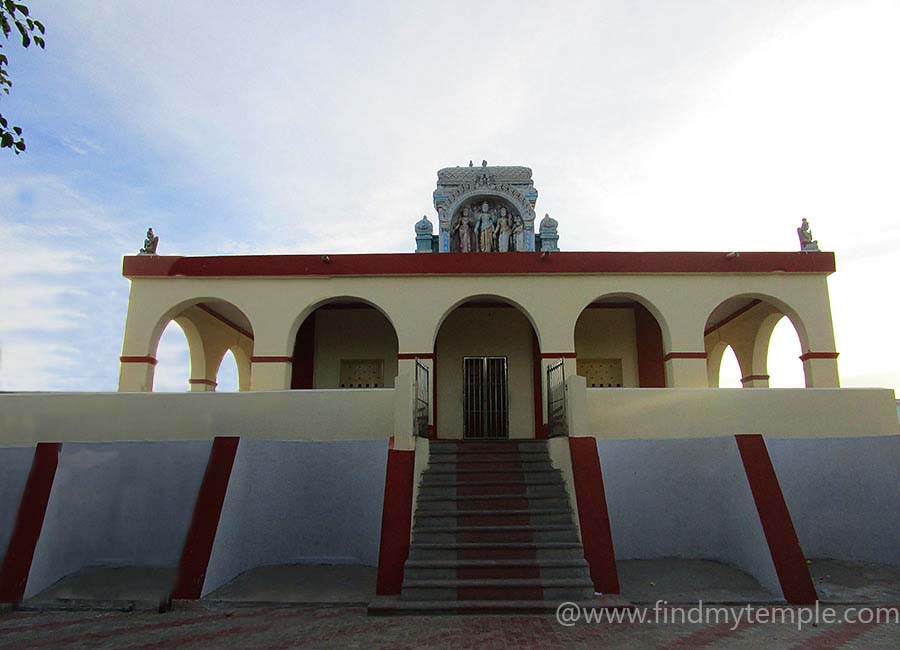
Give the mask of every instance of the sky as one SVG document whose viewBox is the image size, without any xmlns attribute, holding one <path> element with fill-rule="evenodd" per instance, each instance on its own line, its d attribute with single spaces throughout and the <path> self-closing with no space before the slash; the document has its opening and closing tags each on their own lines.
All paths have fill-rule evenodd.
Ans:
<svg viewBox="0 0 900 650">
<path fill-rule="evenodd" d="M 230 3 L 119 0 L 111 3 L 29 0 L 30 12 L 47 26 L 46 51 L 6 44 L 14 87 L 0 102 L 0 113 L 24 128 L 28 151 L 19 157 L 0 151 L 0 390 L 115 391 L 129 286 L 121 274 L 121 256 L 138 252 L 148 225 L 159 234 L 161 255 L 412 251 L 414 221 L 429 213 L 438 168 L 480 161 L 530 166 L 540 195 L 536 211 L 558 219 L 562 250 L 637 251 L 797 251 L 796 226 L 806 216 L 823 250 L 835 251 L 838 269 L 829 282 L 842 385 L 900 388 L 896 262 L 900 248 L 900 88 L 898 82 L 900 3 L 892 1 L 692 2 L 264 2 L 236 11 Z M 777 326 L 769 356 L 773 386 L 803 385 L 799 342 L 786 319 Z M 188 369 L 185 339 L 173 323 L 159 344 L 156 389 L 185 391 Z M 738 385 L 739 373 L 726 355 L 721 385 Z M 232 359 L 219 389 L 235 389 Z"/>
</svg>

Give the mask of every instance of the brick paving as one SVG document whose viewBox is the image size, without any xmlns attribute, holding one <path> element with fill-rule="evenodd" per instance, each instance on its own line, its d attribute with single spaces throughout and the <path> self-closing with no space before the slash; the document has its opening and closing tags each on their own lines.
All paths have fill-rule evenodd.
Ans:
<svg viewBox="0 0 900 650">
<path fill-rule="evenodd" d="M 839 624 L 799 629 L 791 625 L 742 624 L 735 629 L 729 624 L 708 625 L 602 624 L 578 623 L 568 628 L 557 623 L 554 616 L 367 617 L 364 607 L 298 607 L 294 608 L 202 609 L 178 610 L 165 614 L 142 612 L 11 612 L 0 614 L 0 649 L 9 650 L 40 648 L 123 648 L 147 650 L 159 648 L 222 649 L 323 649 L 328 648 L 414 650 L 460 649 L 465 650 L 557 649 L 590 650 L 613 648 L 655 649 L 659 650 L 781 648 L 796 650 L 838 649 L 897 650 L 900 646 L 900 624 Z"/>
</svg>

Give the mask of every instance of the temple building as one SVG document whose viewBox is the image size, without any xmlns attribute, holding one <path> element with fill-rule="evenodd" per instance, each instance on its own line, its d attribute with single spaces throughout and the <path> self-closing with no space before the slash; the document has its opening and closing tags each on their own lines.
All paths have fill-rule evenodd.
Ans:
<svg viewBox="0 0 900 650">
<path fill-rule="evenodd" d="M 434 216 L 414 223 L 410 253 L 184 257 L 157 254 L 158 238 L 151 230 L 142 253 L 124 257 L 123 274 L 131 283 L 117 394 L 1 395 L 0 463 L 7 468 L 0 491 L 0 550 L 8 546 L 0 579 L 0 600 L 17 603 L 82 567 L 106 564 L 165 567 L 177 576 L 169 592 L 176 600 L 205 598 L 246 570 L 297 562 L 378 565 L 378 586 L 372 612 L 554 609 L 560 600 L 588 600 L 620 592 L 616 561 L 668 557 L 713 559 L 745 571 L 778 598 L 801 604 L 818 598 L 804 558 L 820 556 L 900 565 L 897 420 L 892 390 L 841 388 L 827 281 L 835 269 L 835 254 L 820 251 L 805 222 L 798 230 L 801 250 L 789 252 L 566 252 L 565 217 L 537 216 L 538 193 L 530 168 L 482 164 L 440 169 L 433 195 Z M 183 329 L 190 350 L 190 394 L 152 393 L 160 336 L 173 320 Z M 770 389 L 767 362 L 771 333 L 783 317 L 797 330 L 806 389 Z M 719 364 L 730 346 L 740 366 L 742 389 L 718 388 Z M 239 393 L 216 393 L 219 366 L 229 350 L 237 361 Z M 43 526 L 11 525 L 38 509 Z"/>
</svg>

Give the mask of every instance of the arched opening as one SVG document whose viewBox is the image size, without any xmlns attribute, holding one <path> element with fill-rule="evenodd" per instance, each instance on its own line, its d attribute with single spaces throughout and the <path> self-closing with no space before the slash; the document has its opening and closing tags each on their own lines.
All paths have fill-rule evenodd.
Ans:
<svg viewBox="0 0 900 650">
<path fill-rule="evenodd" d="M 666 387 L 663 345 L 663 331 L 660 323 L 647 306 L 630 296 L 606 296 L 591 303 L 580 314 L 575 326 L 576 373 L 585 378 L 588 388 Z"/>
<path fill-rule="evenodd" d="M 231 350 L 227 350 L 224 355 L 217 371 L 217 380 L 216 392 L 237 392 L 239 389 L 239 375 L 237 362 L 234 355 Z"/>
<path fill-rule="evenodd" d="M 398 369 L 398 339 L 393 325 L 379 309 L 363 301 L 349 298 L 332 300 L 318 306 L 302 321 L 295 336 L 292 366 L 291 389 L 364 389 L 393 388 Z"/>
<path fill-rule="evenodd" d="M 775 385 L 782 387 L 786 385 L 805 386 L 802 363 L 799 358 L 805 337 L 805 329 L 797 314 L 786 305 L 771 297 L 759 295 L 734 296 L 724 301 L 712 311 L 707 319 L 704 335 L 710 386 L 714 386 L 713 377 L 725 376 L 720 366 L 723 362 L 722 352 L 726 346 L 732 349 L 738 365 L 741 385 L 746 388 L 763 388 Z M 794 383 L 786 384 L 782 378 L 775 383 L 770 382 L 770 359 L 777 358 L 777 374 Z M 721 381 L 717 385 L 726 387 Z M 777 330 L 778 338 L 773 337 Z"/>
<path fill-rule="evenodd" d="M 163 366 L 165 361 L 166 350 L 173 324 L 180 328 L 187 342 L 190 364 L 189 372 L 183 372 L 182 377 L 186 376 L 191 391 L 213 391 L 217 389 L 219 379 L 218 374 L 224 357 L 229 356 L 235 368 L 236 379 L 227 379 L 229 390 L 250 390 L 250 362 L 253 352 L 253 333 L 250 321 L 241 310 L 227 301 L 211 298 L 190 301 L 174 307 L 160 319 L 155 331 L 156 345 L 150 347 L 155 350 L 158 361 L 154 374 L 154 390 L 169 390 L 173 378 Z"/>
<path fill-rule="evenodd" d="M 773 329 L 768 346 L 767 363 L 770 387 L 777 388 L 805 387 L 805 376 L 803 371 L 802 364 L 798 363 L 798 358 L 802 353 L 801 345 L 796 332 L 788 318 L 781 318 Z"/>
<path fill-rule="evenodd" d="M 718 387 L 723 388 L 742 388 L 741 379 L 743 376 L 738 360 L 731 346 L 726 346 L 720 363 L 718 381 Z"/>
<path fill-rule="evenodd" d="M 158 343 L 156 355 L 157 363 L 154 374 L 153 390 L 159 392 L 183 392 L 191 390 L 189 382 L 191 365 L 191 358 L 188 340 L 182 327 L 174 321 L 170 321 L 163 332 Z"/>
<path fill-rule="evenodd" d="M 528 316 L 520 308 L 501 298 L 485 296 L 466 300 L 451 310 L 440 324 L 435 341 L 434 356 L 435 378 L 434 382 L 436 430 L 439 437 L 455 439 L 532 438 L 541 427 L 541 379 L 540 356 L 536 333 Z"/>
</svg>

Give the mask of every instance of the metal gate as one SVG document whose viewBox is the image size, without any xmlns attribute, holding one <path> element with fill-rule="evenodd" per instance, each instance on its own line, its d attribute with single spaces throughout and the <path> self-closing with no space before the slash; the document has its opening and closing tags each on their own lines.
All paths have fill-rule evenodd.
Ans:
<svg viewBox="0 0 900 650">
<path fill-rule="evenodd" d="M 508 438 L 508 377 L 506 357 L 464 357 L 464 437 L 469 438 Z"/>
<path fill-rule="evenodd" d="M 556 363 L 547 368 L 547 397 L 548 431 L 549 437 L 567 436 L 566 395 L 566 391 L 564 367 L 564 359 L 561 359 Z"/>
<path fill-rule="evenodd" d="M 430 390 L 429 389 L 429 369 L 417 359 L 415 361 L 415 393 L 414 416 L 414 432 L 416 436 L 423 437 L 428 437 L 429 401 Z"/>
</svg>

